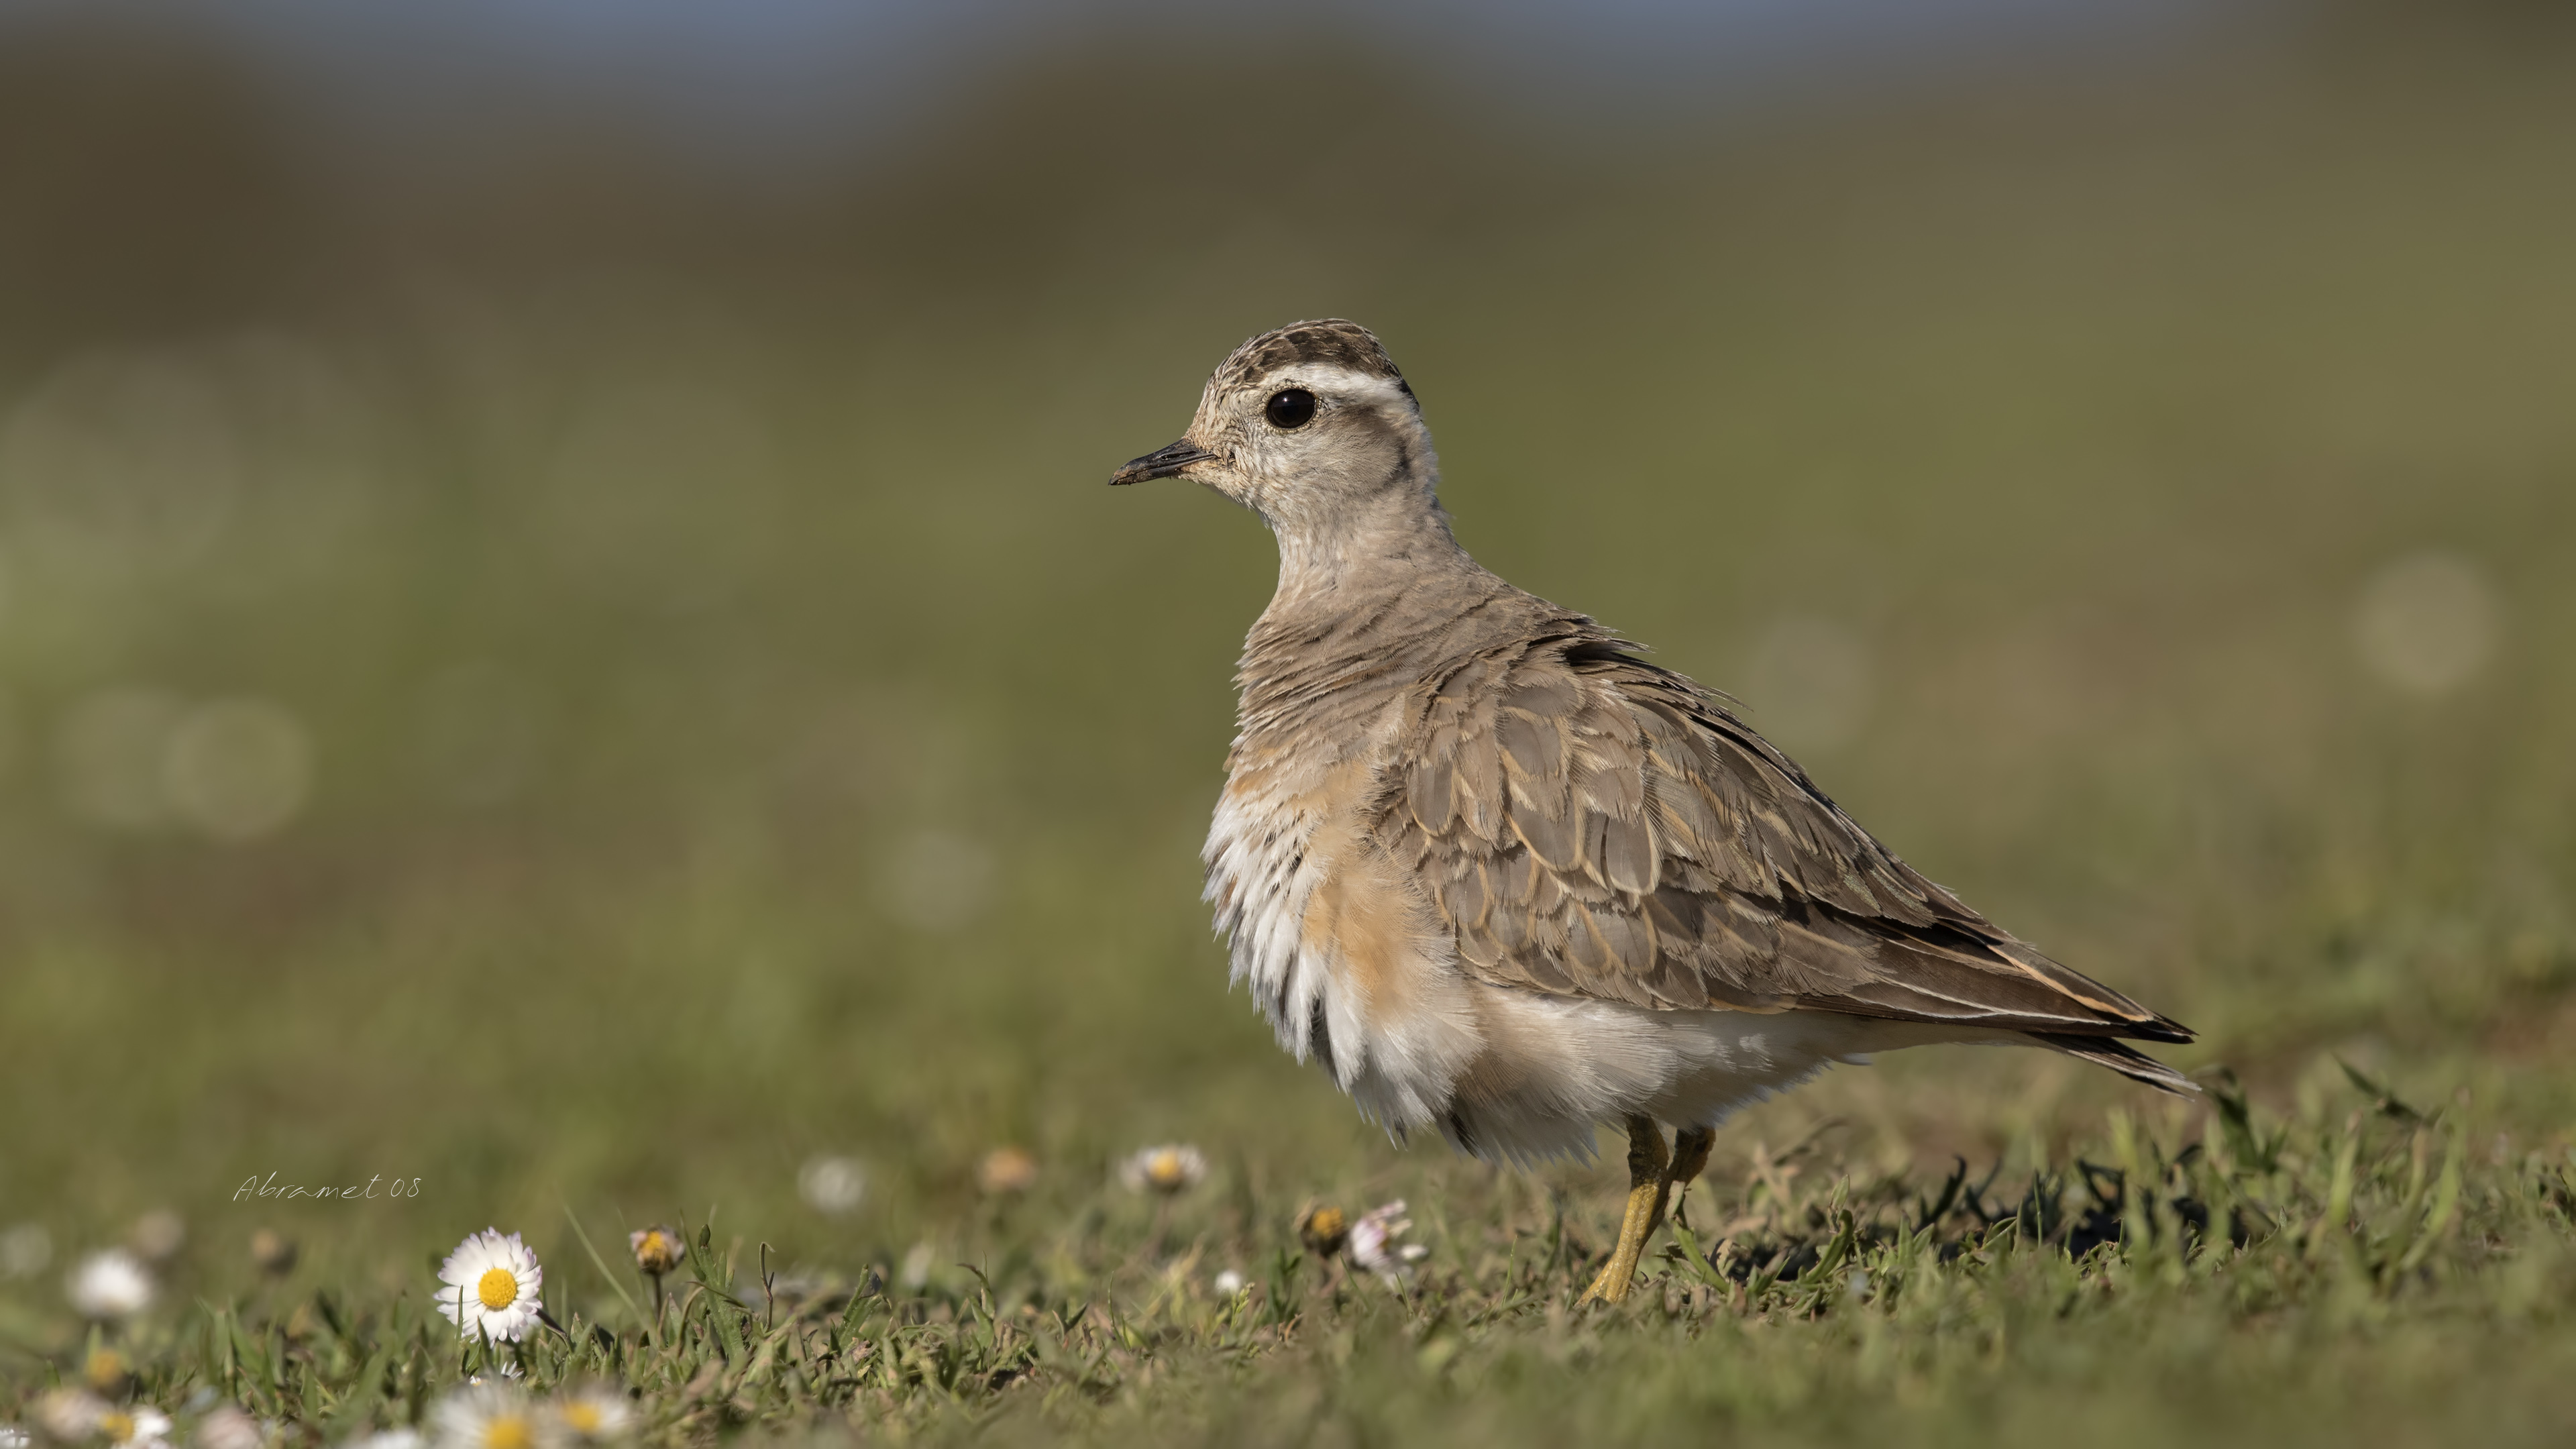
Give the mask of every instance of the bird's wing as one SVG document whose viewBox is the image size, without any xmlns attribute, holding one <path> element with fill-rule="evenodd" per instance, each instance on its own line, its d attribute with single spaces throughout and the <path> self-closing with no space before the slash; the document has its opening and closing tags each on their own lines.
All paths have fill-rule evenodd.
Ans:
<svg viewBox="0 0 2576 1449">
<path fill-rule="evenodd" d="M 2023 1032 L 2162 1086 L 2174 1075 L 2112 1039 L 2191 1040 L 2190 1031 L 2017 941 L 1898 859 L 1839 809 L 1791 761 L 1694 684 L 1584 630 L 1477 655 L 1419 687 L 1374 809 L 1376 839 L 1415 875 L 1455 936 L 1462 968 L 1493 983 L 1665 1009 L 1827 1010 L 1881 1018 Z"/>
</svg>

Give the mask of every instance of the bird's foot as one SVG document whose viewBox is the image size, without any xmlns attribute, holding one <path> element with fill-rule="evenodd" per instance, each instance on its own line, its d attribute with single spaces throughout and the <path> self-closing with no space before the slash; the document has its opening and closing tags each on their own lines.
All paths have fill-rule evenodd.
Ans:
<svg viewBox="0 0 2576 1449">
<path fill-rule="evenodd" d="M 1667 1172 L 1671 1158 L 1659 1129 L 1649 1117 L 1639 1116 L 1629 1119 L 1630 1145 L 1628 1159 L 1631 1181 L 1620 1237 L 1609 1260 L 1578 1301 L 1620 1302 L 1627 1296 L 1646 1241 L 1661 1216 L 1670 1181 Z"/>
<path fill-rule="evenodd" d="M 1715 1132 L 1706 1126 L 1679 1129 L 1669 1154 L 1659 1130 L 1648 1117 L 1631 1118 L 1628 1161 L 1631 1183 L 1620 1237 L 1611 1258 L 1587 1288 L 1580 1301 L 1621 1302 L 1628 1294 L 1647 1241 L 1664 1220 L 1674 1187 L 1694 1180 L 1706 1166 Z"/>
</svg>

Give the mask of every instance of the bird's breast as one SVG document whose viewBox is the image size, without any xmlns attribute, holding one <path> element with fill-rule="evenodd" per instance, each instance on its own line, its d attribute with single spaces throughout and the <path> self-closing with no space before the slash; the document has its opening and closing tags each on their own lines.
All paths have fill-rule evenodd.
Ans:
<svg viewBox="0 0 2576 1449">
<path fill-rule="evenodd" d="M 1362 748 L 1340 748 L 1290 732 L 1249 732 L 1238 741 L 1205 849 L 1208 897 L 1229 944 L 1233 979 L 1251 990 L 1283 1047 L 1302 1060 L 1318 1059 L 1373 1117 L 1401 1130 L 1432 1120 L 1480 1043 L 1448 933 L 1409 879 L 1372 839 L 1365 816 L 1380 782 L 1380 752 L 1370 741 L 1392 739 L 1392 719 L 1344 737 Z"/>
</svg>

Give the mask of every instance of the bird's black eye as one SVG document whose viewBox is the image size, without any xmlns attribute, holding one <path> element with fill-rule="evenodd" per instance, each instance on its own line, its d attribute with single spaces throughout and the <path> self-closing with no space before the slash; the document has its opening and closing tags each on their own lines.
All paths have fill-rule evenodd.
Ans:
<svg viewBox="0 0 2576 1449">
<path fill-rule="evenodd" d="M 1265 403 L 1265 416 L 1272 425 L 1283 430 L 1292 430 L 1300 427 L 1312 419 L 1317 410 L 1317 399 L 1310 391 L 1300 388 L 1288 388 L 1272 394 Z"/>
</svg>

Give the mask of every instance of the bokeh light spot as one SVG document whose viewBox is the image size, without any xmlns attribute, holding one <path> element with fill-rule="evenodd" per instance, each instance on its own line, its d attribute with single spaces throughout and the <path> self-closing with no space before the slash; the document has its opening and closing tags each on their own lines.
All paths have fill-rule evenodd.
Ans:
<svg viewBox="0 0 2576 1449">
<path fill-rule="evenodd" d="M 189 709 L 172 730 L 163 761 L 164 781 L 171 805 L 182 820 L 216 839 L 235 841 L 251 840 L 275 832 L 301 811 L 312 782 L 311 744 L 302 723 L 284 707 L 265 699 L 241 698 L 208 702 Z"/>
<path fill-rule="evenodd" d="M 2364 666 L 2381 681 L 2404 692 L 2429 697 L 2451 693 L 2482 673 L 2495 652 L 2501 613 L 2500 600 L 2483 570 L 2474 562 L 2454 554 L 2428 551 L 2397 559 L 2374 574 L 2361 593 L 2353 618 L 2355 644 Z"/>
<path fill-rule="evenodd" d="M 193 555 L 217 539 L 233 511 L 242 471 L 239 440 L 223 399 L 197 372 L 174 360 L 141 354 L 99 353 L 76 360 L 53 375 L 0 423 L 0 494 L 10 518 L 35 551 L 79 571 L 121 573 L 135 566 Z"/>
<path fill-rule="evenodd" d="M 864 1199 L 867 1179 L 864 1165 L 854 1158 L 828 1155 L 815 1157 L 804 1164 L 798 1175 L 799 1194 L 809 1206 L 826 1215 L 841 1216 L 854 1211 Z"/>
<path fill-rule="evenodd" d="M 929 830 L 918 833 L 903 844 L 889 864 L 879 884 L 884 906 L 899 920 L 919 930 L 934 932 L 953 930 L 972 920 L 988 904 L 998 871 L 992 850 L 976 839 L 946 830 Z"/>
</svg>

